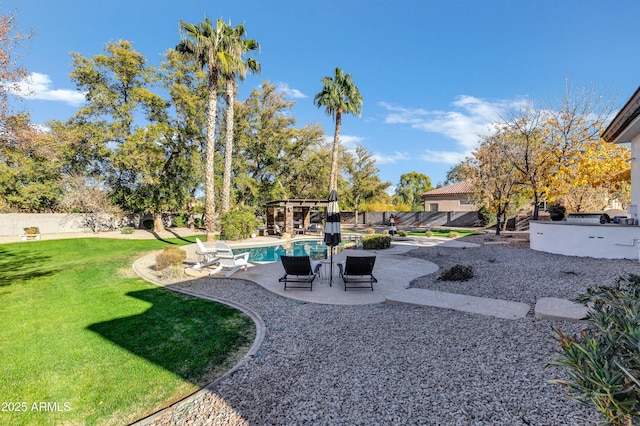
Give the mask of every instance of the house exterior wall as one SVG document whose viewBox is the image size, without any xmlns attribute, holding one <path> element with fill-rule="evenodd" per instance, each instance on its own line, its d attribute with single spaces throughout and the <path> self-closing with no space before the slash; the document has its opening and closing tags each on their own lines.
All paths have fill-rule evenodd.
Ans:
<svg viewBox="0 0 640 426">
<path fill-rule="evenodd" d="M 438 211 L 463 212 L 471 212 L 479 210 L 473 203 L 465 203 L 466 197 L 458 195 L 447 196 L 443 195 L 442 196 L 430 198 L 431 197 L 424 197 L 423 200 L 424 211 L 427 212 L 433 211 L 429 208 L 431 204 L 438 204 Z"/>
<path fill-rule="evenodd" d="M 631 206 L 636 206 L 640 206 L 640 133 L 632 139 L 630 148 L 631 154 L 631 158 L 636 160 L 631 160 Z M 637 219 L 639 218 L 638 214 L 639 212 L 637 207 L 634 217 Z M 634 209 L 630 208 L 630 213 Z"/>
</svg>

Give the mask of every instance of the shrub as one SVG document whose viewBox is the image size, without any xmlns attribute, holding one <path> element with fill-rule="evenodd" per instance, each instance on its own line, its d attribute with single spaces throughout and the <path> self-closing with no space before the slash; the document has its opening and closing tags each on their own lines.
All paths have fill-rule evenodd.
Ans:
<svg viewBox="0 0 640 426">
<path fill-rule="evenodd" d="M 442 272 L 439 279 L 445 281 L 466 281 L 474 277 L 473 267 L 470 265 L 463 265 L 457 264 Z"/>
<path fill-rule="evenodd" d="M 121 231 L 122 234 L 133 234 L 134 230 L 134 228 L 130 226 L 126 226 L 122 228 Z"/>
<path fill-rule="evenodd" d="M 23 229 L 25 233 L 26 234 L 31 235 L 35 235 L 40 233 L 39 228 L 40 227 L 26 227 L 24 228 Z"/>
<path fill-rule="evenodd" d="M 194 220 L 194 223 L 197 228 L 203 228 L 204 226 L 204 222 L 202 218 L 198 217 L 197 216 Z"/>
<path fill-rule="evenodd" d="M 403 230 L 399 230 L 401 231 L 397 231 L 397 234 L 401 237 L 406 237 L 408 235 L 407 231 Z"/>
<path fill-rule="evenodd" d="M 146 230 L 150 230 L 154 228 L 154 220 L 152 219 L 148 219 L 143 221 L 143 226 Z"/>
<path fill-rule="evenodd" d="M 582 405 L 590 406 L 605 416 L 609 425 L 630 425 L 640 418 L 640 329 L 637 322 L 640 317 L 640 275 L 630 274 L 619 278 L 614 286 L 610 287 L 589 288 L 586 293 L 579 296 L 576 301 L 591 306 L 586 317 L 592 322 L 590 326 L 577 335 L 571 336 L 566 335 L 558 328 L 554 329 L 559 348 L 555 355 L 555 361 L 548 364 L 569 369 L 569 380 L 554 380 L 550 383 L 563 385 L 575 393 L 569 397 Z"/>
<path fill-rule="evenodd" d="M 224 215 L 221 220 L 221 238 L 224 239 L 236 240 L 240 239 L 249 238 L 261 224 L 260 220 L 256 217 L 255 212 L 252 208 L 246 207 L 238 207 Z"/>
<path fill-rule="evenodd" d="M 450 231 L 447 236 L 449 237 L 447 238 L 456 238 L 460 237 L 460 234 L 456 231 Z"/>
<path fill-rule="evenodd" d="M 187 218 L 183 215 L 178 215 L 173 218 L 173 223 L 175 227 L 182 228 L 186 226 L 187 222 Z"/>
<path fill-rule="evenodd" d="M 478 211 L 478 218 L 481 226 L 487 226 L 490 224 L 494 223 L 496 219 L 495 214 L 490 211 L 487 207 L 483 206 Z"/>
<path fill-rule="evenodd" d="M 370 227 L 369 227 L 365 229 L 365 233 L 370 234 L 375 234 L 375 232 L 376 232 L 374 228 Z"/>
<path fill-rule="evenodd" d="M 432 237 L 434 234 L 434 232 L 430 230 L 426 230 L 428 231 L 425 231 L 425 236 L 428 237 Z"/>
<path fill-rule="evenodd" d="M 390 247 L 391 243 L 391 237 L 387 235 L 375 234 L 366 236 L 362 239 L 363 249 L 385 249 Z"/>
<path fill-rule="evenodd" d="M 180 266 L 186 258 L 186 252 L 182 249 L 178 247 L 174 246 L 166 246 L 156 257 L 156 270 L 164 270 L 173 267 Z"/>
</svg>

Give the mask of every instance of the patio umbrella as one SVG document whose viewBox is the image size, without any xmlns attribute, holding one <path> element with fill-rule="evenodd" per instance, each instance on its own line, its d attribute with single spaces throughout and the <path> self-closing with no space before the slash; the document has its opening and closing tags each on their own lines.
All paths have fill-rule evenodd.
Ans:
<svg viewBox="0 0 640 426">
<path fill-rule="evenodd" d="M 333 269 L 333 257 L 334 247 L 338 245 L 341 241 L 340 226 L 340 214 L 338 204 L 338 197 L 336 189 L 331 189 L 328 200 L 329 202 L 325 227 L 324 240 L 325 244 L 330 248 L 330 286 L 332 285 Z"/>
</svg>

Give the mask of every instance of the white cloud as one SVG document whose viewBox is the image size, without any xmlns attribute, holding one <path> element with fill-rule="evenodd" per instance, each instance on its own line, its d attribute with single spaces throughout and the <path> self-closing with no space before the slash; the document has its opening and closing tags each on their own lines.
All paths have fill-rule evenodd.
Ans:
<svg viewBox="0 0 640 426">
<path fill-rule="evenodd" d="M 410 160 L 411 156 L 405 152 L 399 152 L 397 151 L 390 155 L 375 153 L 373 154 L 373 158 L 377 164 L 393 164 L 402 161 Z"/>
<path fill-rule="evenodd" d="M 73 106 L 80 106 L 85 100 L 85 95 L 78 91 L 62 89 L 51 89 L 52 82 L 48 75 L 40 73 L 32 73 L 16 85 L 18 86 L 10 90 L 14 95 L 28 99 L 33 99 L 67 103 Z"/>
<path fill-rule="evenodd" d="M 489 134 L 491 127 L 497 124 L 511 110 L 521 108 L 525 103 L 526 99 L 502 100 L 492 101 L 464 95 L 458 97 L 452 104 L 452 110 L 448 111 L 413 109 L 387 103 L 379 104 L 389 112 L 385 117 L 384 122 L 388 124 L 408 124 L 413 128 L 427 132 L 440 134 L 456 141 L 459 150 L 439 152 L 427 149 L 421 156 L 424 161 L 449 164 L 457 164 L 470 154 L 478 144 L 480 135 L 485 135 Z"/>
<path fill-rule="evenodd" d="M 349 151 L 355 151 L 356 146 L 360 145 L 364 138 L 357 136 L 353 136 L 341 134 L 340 137 L 340 144 L 344 147 Z M 325 142 L 329 144 L 333 144 L 334 135 L 326 135 L 324 138 Z"/>
<path fill-rule="evenodd" d="M 434 163 L 439 163 L 451 165 L 456 165 L 463 161 L 470 153 L 465 153 L 450 151 L 434 151 L 426 149 L 420 157 L 423 161 Z"/>
<path fill-rule="evenodd" d="M 282 93 L 286 96 L 296 99 L 306 98 L 307 96 L 299 90 L 290 88 L 288 84 L 286 83 L 279 82 L 277 83 L 276 84 L 276 89 L 277 91 Z"/>
</svg>

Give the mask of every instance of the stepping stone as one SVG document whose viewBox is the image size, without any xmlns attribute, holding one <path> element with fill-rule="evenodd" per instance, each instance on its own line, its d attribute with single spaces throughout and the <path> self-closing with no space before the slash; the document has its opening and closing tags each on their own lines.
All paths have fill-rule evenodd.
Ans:
<svg viewBox="0 0 640 426">
<path fill-rule="evenodd" d="M 403 291 L 387 298 L 385 303 L 392 304 L 403 304 L 417 306 L 429 306 L 449 309 L 477 314 L 492 316 L 499 318 L 516 320 L 526 317 L 530 309 L 528 304 L 497 299 L 485 298 L 480 297 L 412 288 Z"/>
<path fill-rule="evenodd" d="M 536 318 L 540 319 L 561 320 L 578 321 L 586 318 L 588 310 L 587 306 L 564 299 L 548 297 L 544 298 L 540 298 L 537 302 L 534 310 Z"/>
</svg>

